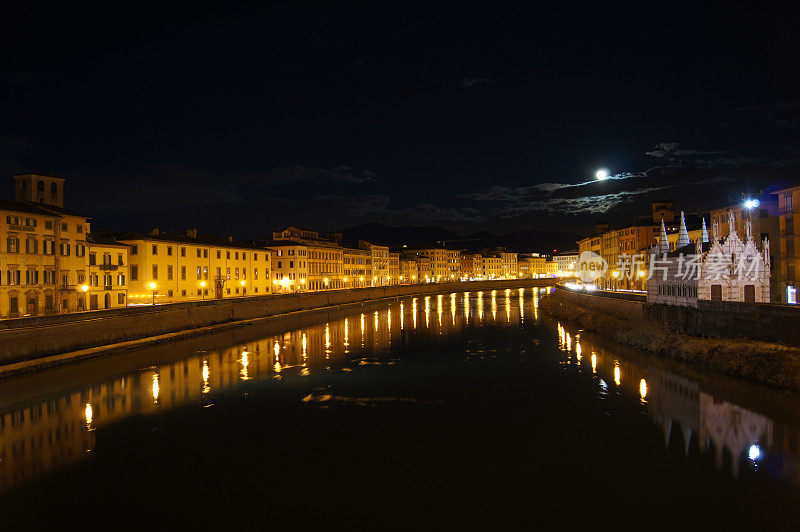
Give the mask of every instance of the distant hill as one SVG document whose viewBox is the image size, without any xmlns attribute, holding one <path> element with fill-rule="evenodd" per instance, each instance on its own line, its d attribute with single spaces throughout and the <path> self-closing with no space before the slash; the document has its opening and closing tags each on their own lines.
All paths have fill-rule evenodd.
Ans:
<svg viewBox="0 0 800 532">
<path fill-rule="evenodd" d="M 463 236 L 443 228 L 428 226 L 409 226 L 395 227 L 377 223 L 370 223 L 338 231 L 343 235 L 343 241 L 353 243 L 360 239 L 397 248 L 407 246 L 409 249 L 444 245 L 453 248 L 459 248 L 474 252 L 501 246 L 517 252 L 553 252 L 553 250 L 563 251 L 577 249 L 578 235 L 565 231 L 526 230 L 516 231 L 503 235 L 497 235 L 483 230 Z"/>
</svg>

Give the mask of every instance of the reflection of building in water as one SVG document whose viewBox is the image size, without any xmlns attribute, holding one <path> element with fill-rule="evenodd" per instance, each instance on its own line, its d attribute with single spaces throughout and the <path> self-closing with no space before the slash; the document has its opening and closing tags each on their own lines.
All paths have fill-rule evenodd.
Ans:
<svg viewBox="0 0 800 532">
<path fill-rule="evenodd" d="M 773 447 L 773 420 L 762 415 L 725 401 L 717 401 L 710 394 L 700 391 L 698 383 L 655 368 L 650 369 L 651 380 L 650 413 L 663 428 L 667 446 L 673 435 L 674 425 L 679 425 L 683 438 L 684 451 L 688 454 L 692 438 L 696 439 L 697 446 L 703 451 L 713 444 L 717 468 L 722 468 L 724 461 L 724 455 L 726 451 L 732 456 L 731 467 L 734 475 L 738 475 L 741 460 L 747 457 L 751 446 L 757 445 L 764 449 Z"/>
<path fill-rule="evenodd" d="M 417 314 L 423 301 L 418 298 L 394 303 L 378 312 L 361 314 L 301 329 L 297 329 L 227 348 L 208 352 L 189 350 L 189 357 L 121 375 L 113 376 L 87 386 L 63 383 L 64 388 L 49 395 L 6 404 L 0 395 L 0 492 L 60 466 L 79 460 L 95 447 L 95 431 L 131 415 L 146 414 L 185 403 L 207 404 L 212 401 L 213 394 L 245 380 L 294 374 L 302 376 L 329 368 L 332 360 L 352 358 L 355 363 L 373 363 L 371 359 L 391 350 L 392 340 L 414 331 L 448 333 L 459 330 L 466 323 L 480 324 L 485 303 L 481 292 L 475 299 L 464 293 L 424 298 L 425 326 L 432 330 L 426 331 L 417 322 Z M 526 304 L 531 315 L 536 315 L 536 300 L 516 293 L 501 299 L 511 322 L 518 322 Z M 470 303 L 476 303 L 480 317 L 466 308 Z M 495 313 L 498 303 L 496 295 L 492 293 L 492 308 Z M 430 314 L 435 303 L 436 318 L 432 321 Z M 465 305 L 463 313 L 456 310 L 456 305 Z"/>
</svg>

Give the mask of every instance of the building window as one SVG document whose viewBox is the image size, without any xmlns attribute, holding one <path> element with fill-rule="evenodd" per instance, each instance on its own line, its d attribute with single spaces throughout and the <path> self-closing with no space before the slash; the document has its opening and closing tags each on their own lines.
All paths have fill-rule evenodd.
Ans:
<svg viewBox="0 0 800 532">
<path fill-rule="evenodd" d="M 226 251 L 226 259 L 228 259 L 229 261 L 230 257 L 230 251 Z"/>
<path fill-rule="evenodd" d="M 120 305 L 124 305 L 125 303 L 125 294 L 121 293 L 119 293 L 118 296 L 118 304 Z"/>
<path fill-rule="evenodd" d="M 167 280 L 173 280 L 173 267 L 172 265 L 168 265 L 167 268 Z"/>
<path fill-rule="evenodd" d="M 181 280 L 186 280 L 186 266 L 181 266 Z"/>
<path fill-rule="evenodd" d="M 167 246 L 167 256 L 172 256 L 173 252 L 173 250 L 172 246 Z"/>
<path fill-rule="evenodd" d="M 92 266 L 96 265 L 96 253 L 90 253 L 89 256 L 89 265 Z"/>
<path fill-rule="evenodd" d="M 18 253 L 19 249 L 19 239 L 15 237 L 8 237 L 7 240 L 7 252 L 10 253 Z"/>
<path fill-rule="evenodd" d="M 130 273 L 131 279 L 135 281 L 138 280 L 138 265 L 131 265 L 130 268 Z"/>
<path fill-rule="evenodd" d="M 131 245 L 130 248 L 130 254 L 133 255 L 138 255 L 138 245 Z"/>
<path fill-rule="evenodd" d="M 221 259 L 221 252 L 222 251 L 218 250 L 216 252 L 216 257 L 217 259 Z"/>
<path fill-rule="evenodd" d="M 180 250 L 180 256 L 182 257 L 186 257 L 186 249 L 185 247 L 181 247 Z"/>
<path fill-rule="evenodd" d="M 158 248 L 157 244 L 153 244 L 152 247 L 152 255 L 157 255 L 158 253 Z"/>
<path fill-rule="evenodd" d="M 203 267 L 203 278 L 204 280 L 208 280 L 208 267 Z"/>
<path fill-rule="evenodd" d="M 202 255 L 201 250 L 202 249 L 198 248 L 196 250 L 196 256 L 197 258 L 201 258 Z"/>
<path fill-rule="evenodd" d="M 155 280 L 153 281 L 158 280 L 158 265 L 153 265 L 152 268 L 152 279 Z"/>
<path fill-rule="evenodd" d="M 182 290 L 181 291 L 181 295 L 182 297 L 186 297 L 186 290 L 184 289 Z"/>
<path fill-rule="evenodd" d="M 201 280 L 202 276 L 202 270 L 200 266 L 199 265 L 196 269 L 196 278 L 197 280 Z"/>
</svg>

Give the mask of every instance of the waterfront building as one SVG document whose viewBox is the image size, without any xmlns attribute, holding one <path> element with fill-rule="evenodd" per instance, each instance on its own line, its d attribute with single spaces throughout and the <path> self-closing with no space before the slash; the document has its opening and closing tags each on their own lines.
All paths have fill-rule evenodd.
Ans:
<svg viewBox="0 0 800 532">
<path fill-rule="evenodd" d="M 82 295 L 79 287 L 86 281 L 86 236 L 90 229 L 88 217 L 63 209 L 64 178 L 39 174 L 14 175 L 15 201 L 0 200 L 0 318 L 11 318 L 78 311 Z"/>
<path fill-rule="evenodd" d="M 255 242 L 258 247 L 268 248 L 272 251 L 273 265 L 273 284 L 276 292 L 314 291 L 345 288 L 344 249 L 334 240 L 322 237 L 316 231 L 294 227 L 289 227 L 281 231 L 273 232 L 273 240 L 260 240 Z"/>
<path fill-rule="evenodd" d="M 462 253 L 460 256 L 460 265 L 461 277 L 469 279 L 480 279 L 484 277 L 482 254 L 474 254 Z"/>
<path fill-rule="evenodd" d="M 781 302 L 793 304 L 797 304 L 797 293 L 800 283 L 798 276 L 800 269 L 800 185 L 777 191 L 779 206 L 779 264 L 776 269 L 780 274 L 779 292 Z"/>
<path fill-rule="evenodd" d="M 770 252 L 772 259 L 771 285 L 770 290 L 772 301 L 785 301 L 785 284 L 782 272 L 782 265 L 780 248 L 781 238 L 779 227 L 779 194 L 775 192 L 766 192 L 753 196 L 749 196 L 738 203 L 728 204 L 709 211 L 709 224 L 717 223 L 721 235 L 727 234 L 729 230 L 728 223 L 728 213 L 733 211 L 733 217 L 736 233 L 745 234 L 745 222 L 750 221 L 752 228 L 752 232 L 756 240 L 761 241 L 766 237 L 772 246 Z"/>
<path fill-rule="evenodd" d="M 78 305 L 80 310 L 97 310 L 123 307 L 127 306 L 127 298 L 129 271 L 128 245 L 112 239 L 90 233 L 87 240 L 88 274 L 88 279 L 80 288 Z"/>
<path fill-rule="evenodd" d="M 503 278 L 509 279 L 517 277 L 519 272 L 518 267 L 518 257 L 516 253 L 508 252 L 501 252 L 500 255 L 503 264 L 502 269 L 502 274 Z"/>
<path fill-rule="evenodd" d="M 564 253 L 558 253 L 552 256 L 552 260 L 556 262 L 557 266 L 557 274 L 564 276 L 572 276 L 577 274 L 577 266 L 579 258 L 578 252 L 566 252 Z"/>
<path fill-rule="evenodd" d="M 419 276 L 419 281 L 430 282 L 434 280 L 433 273 L 434 271 L 432 258 L 420 255 L 415 258 L 418 264 Z"/>
<path fill-rule="evenodd" d="M 345 288 L 359 288 L 371 285 L 373 276 L 372 271 L 372 254 L 368 250 L 348 248 L 343 248 L 343 260 L 344 272 L 343 283 Z"/>
<path fill-rule="evenodd" d="M 689 242 L 670 252 L 663 223 L 659 243 L 652 249 L 651 276 L 647 285 L 647 300 L 651 303 L 696 307 L 698 300 L 752 302 L 770 302 L 770 259 L 768 238 L 764 237 L 759 250 L 753 234 L 751 222 L 745 221 L 745 239 L 741 239 L 735 229 L 734 216 L 732 210 L 729 214 L 728 234 L 722 241 L 719 236 L 718 223 L 714 223 L 709 243 L 700 239 L 693 243 Z M 685 223 L 681 222 L 680 233 L 687 234 Z M 688 242 L 688 236 L 681 240 Z"/>
<path fill-rule="evenodd" d="M 446 280 L 455 280 L 461 278 L 460 263 L 460 251 L 443 248 L 430 248 L 424 249 L 409 250 L 407 253 L 420 257 L 424 257 L 430 259 L 431 271 L 430 279 L 437 282 L 442 282 Z"/>
<path fill-rule="evenodd" d="M 397 284 L 401 282 L 400 263 L 400 252 L 389 252 L 388 257 L 388 273 L 387 284 Z"/>
<path fill-rule="evenodd" d="M 419 261 L 411 258 L 401 257 L 399 261 L 400 269 L 400 281 L 404 284 L 420 283 Z"/>
<path fill-rule="evenodd" d="M 126 233 L 115 235 L 116 240 L 129 246 L 129 304 L 169 303 L 210 298 L 224 298 L 268 294 L 272 292 L 271 273 L 272 268 L 270 252 L 256 245 L 234 241 L 233 236 L 226 239 L 198 233 L 195 228 L 182 232 L 163 232 L 156 228 L 150 234 Z"/>
<path fill-rule="evenodd" d="M 388 284 L 390 275 L 389 268 L 389 250 L 388 246 L 383 246 L 375 243 L 359 240 L 358 245 L 359 248 L 370 252 L 372 267 L 372 277 L 367 286 L 383 286 Z"/>
<path fill-rule="evenodd" d="M 503 262 L 502 257 L 498 254 L 493 254 L 489 255 L 485 255 L 482 259 L 484 276 L 488 279 L 492 280 L 497 279 L 501 279 L 503 274 Z"/>
</svg>

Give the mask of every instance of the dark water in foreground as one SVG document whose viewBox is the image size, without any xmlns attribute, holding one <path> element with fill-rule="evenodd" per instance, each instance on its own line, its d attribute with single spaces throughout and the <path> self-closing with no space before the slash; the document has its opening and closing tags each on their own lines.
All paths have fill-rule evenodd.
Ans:
<svg viewBox="0 0 800 532">
<path fill-rule="evenodd" d="M 538 292 L 530 289 L 409 298 L 270 326 L 254 326 L 0 382 L 0 525 L 2 529 L 79 526 L 90 529 L 283 527 L 432 528 L 474 525 L 496 528 L 519 527 L 681 529 L 796 529 L 800 512 L 800 403 L 798 397 L 724 378 L 703 376 L 596 338 L 538 314 Z"/>
</svg>

